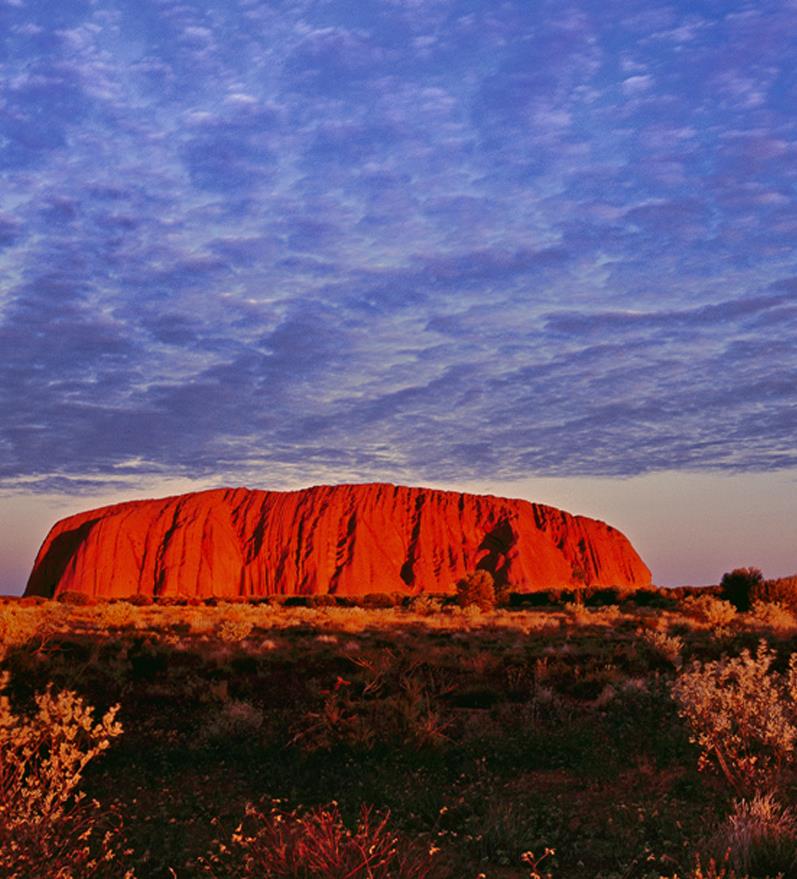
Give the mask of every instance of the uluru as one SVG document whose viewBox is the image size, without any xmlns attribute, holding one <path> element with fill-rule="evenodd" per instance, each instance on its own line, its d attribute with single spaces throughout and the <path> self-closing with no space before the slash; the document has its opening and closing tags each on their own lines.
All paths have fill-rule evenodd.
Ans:
<svg viewBox="0 0 797 879">
<path fill-rule="evenodd" d="M 377 483 L 353 485 L 325 485 L 294 491 L 271 491 L 229 487 L 158 499 L 125 502 L 69 516 L 53 525 L 38 554 L 24 594 L 54 597 L 69 590 L 107 599 L 134 595 L 190 597 L 244 597 L 286 595 L 451 592 L 457 580 L 473 569 L 488 569 L 499 584 L 515 591 L 570 587 L 578 576 L 591 586 L 637 587 L 650 585 L 651 573 L 623 533 L 601 521 L 524 500 Z"/>
</svg>

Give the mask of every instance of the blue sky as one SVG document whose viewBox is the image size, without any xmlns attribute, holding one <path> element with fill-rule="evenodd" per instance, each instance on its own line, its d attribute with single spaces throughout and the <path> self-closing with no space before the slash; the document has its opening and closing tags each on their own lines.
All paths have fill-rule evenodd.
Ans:
<svg viewBox="0 0 797 879">
<path fill-rule="evenodd" d="M 349 2 L 0 0 L 0 487 L 8 515 L 37 496 L 67 498 L 76 509 L 110 493 L 158 492 L 163 485 L 245 484 L 278 488 L 330 481 L 384 479 L 417 484 L 515 486 L 549 478 L 573 485 L 680 474 L 749 480 L 750 491 L 776 480 L 792 498 L 797 464 L 797 64 L 797 1 L 770 2 L 467 2 L 460 0 Z M 782 523 L 784 547 L 793 552 L 794 527 Z"/>
</svg>

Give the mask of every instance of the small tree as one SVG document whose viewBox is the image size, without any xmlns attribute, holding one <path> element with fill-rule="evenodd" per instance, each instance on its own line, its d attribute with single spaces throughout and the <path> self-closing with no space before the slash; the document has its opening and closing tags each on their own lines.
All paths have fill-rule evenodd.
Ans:
<svg viewBox="0 0 797 879">
<path fill-rule="evenodd" d="M 457 599 L 460 606 L 476 605 L 483 611 L 493 609 L 496 604 L 496 591 L 493 577 L 488 571 L 481 569 L 468 574 L 456 584 Z"/>
<path fill-rule="evenodd" d="M 582 606 L 584 602 L 584 592 L 587 579 L 587 575 L 584 567 L 575 564 L 572 569 L 571 578 L 573 584 L 576 606 Z"/>
<path fill-rule="evenodd" d="M 740 611 L 744 612 L 749 609 L 751 602 L 751 594 L 754 588 L 763 582 L 763 575 L 761 570 L 755 567 L 744 567 L 735 569 L 723 575 L 720 585 L 722 598 L 730 602 Z"/>
</svg>

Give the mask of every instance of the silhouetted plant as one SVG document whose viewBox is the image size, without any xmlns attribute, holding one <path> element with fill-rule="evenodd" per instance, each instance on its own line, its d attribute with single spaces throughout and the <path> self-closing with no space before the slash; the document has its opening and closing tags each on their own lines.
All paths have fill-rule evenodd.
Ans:
<svg viewBox="0 0 797 879">
<path fill-rule="evenodd" d="M 763 575 L 759 568 L 752 567 L 736 568 L 729 573 L 725 573 L 720 581 L 721 598 L 730 602 L 740 611 L 747 611 L 751 603 L 751 594 L 754 588 L 763 582 Z"/>
</svg>

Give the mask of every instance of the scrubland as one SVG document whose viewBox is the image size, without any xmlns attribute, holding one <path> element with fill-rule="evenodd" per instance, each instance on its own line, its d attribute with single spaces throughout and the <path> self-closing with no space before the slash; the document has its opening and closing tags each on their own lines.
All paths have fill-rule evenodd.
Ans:
<svg viewBox="0 0 797 879">
<path fill-rule="evenodd" d="M 592 596 L 593 607 L 559 603 L 484 611 L 425 597 L 401 607 L 284 606 L 279 603 L 198 605 L 5 601 L 0 609 L 0 875 L 9 879 L 108 877 L 258 877 L 452 879 L 528 877 L 630 879 L 797 876 L 797 771 L 797 620 L 784 602 L 756 601 L 746 613 L 710 594 L 670 597 L 652 591 L 601 606 L 613 596 Z"/>
</svg>

